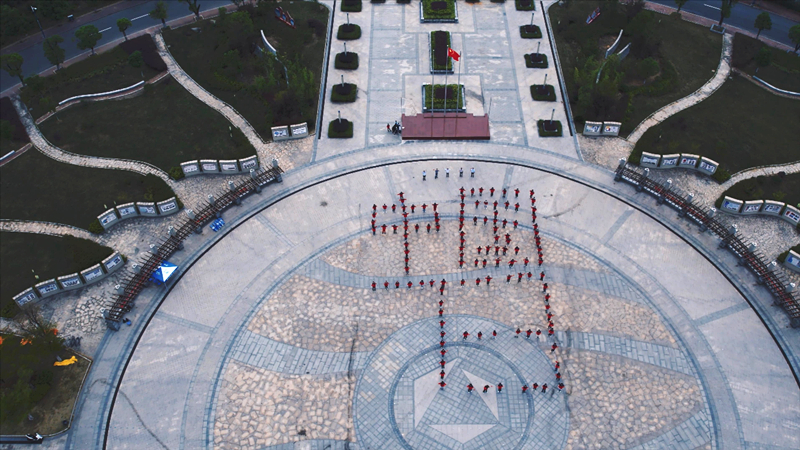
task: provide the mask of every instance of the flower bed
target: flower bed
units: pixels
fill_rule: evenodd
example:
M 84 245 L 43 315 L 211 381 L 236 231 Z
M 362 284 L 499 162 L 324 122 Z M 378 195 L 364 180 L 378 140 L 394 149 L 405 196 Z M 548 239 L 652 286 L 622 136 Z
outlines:
M 515 0 L 515 4 L 516 10 L 521 11 L 534 11 L 535 9 L 535 4 L 534 0 Z
M 434 31 L 430 33 L 431 71 L 433 73 L 452 73 L 453 69 L 452 59 L 448 55 L 448 49 L 451 44 L 451 40 L 450 33 L 446 31 Z
M 421 17 L 421 22 L 440 22 L 447 23 L 458 22 L 457 13 L 457 8 L 454 0 L 422 0 L 420 5 Z
M 537 39 L 542 38 L 542 33 L 540 28 L 536 25 L 524 25 L 520 27 L 520 36 L 524 39 Z
M 525 59 L 526 67 L 531 68 L 548 68 L 548 62 L 547 55 L 539 53 L 532 53 L 530 54 L 524 54 Z
M 345 119 L 335 119 L 330 122 L 328 129 L 328 138 L 353 138 L 353 123 Z
M 553 121 L 547 120 L 538 120 L 537 123 L 538 132 L 540 137 L 562 137 L 562 126 L 560 121 L 554 120 Z
M 335 68 L 342 70 L 356 70 L 359 66 L 359 61 L 358 54 L 354 52 L 343 52 L 337 54 L 335 58 Z
M 531 85 L 530 90 L 533 100 L 538 101 L 556 101 L 556 97 L 555 90 L 553 85 Z
M 336 103 L 348 103 L 355 102 L 357 93 L 357 85 L 350 83 L 345 83 L 343 84 L 337 84 L 332 87 L 331 92 L 331 102 Z
M 445 85 L 439 84 L 434 85 L 434 90 L 435 96 L 433 100 L 433 105 L 431 105 L 431 85 L 427 84 L 422 86 L 423 92 L 423 112 L 465 112 L 464 103 L 465 103 L 464 94 L 464 85 L 448 84 L 446 92 L 446 100 L 445 97 Z M 447 103 L 445 108 L 445 99 Z
M 341 12 L 362 12 L 362 0 L 343 0 L 341 4 Z
M 342 40 L 355 40 L 361 38 L 361 29 L 359 25 L 353 24 L 343 24 L 338 28 L 337 35 L 337 39 Z

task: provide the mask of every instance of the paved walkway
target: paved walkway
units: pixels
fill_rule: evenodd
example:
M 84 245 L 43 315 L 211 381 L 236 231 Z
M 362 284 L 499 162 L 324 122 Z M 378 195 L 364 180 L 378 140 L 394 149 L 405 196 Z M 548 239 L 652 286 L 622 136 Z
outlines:
M 626 140 L 634 145 L 648 129 L 662 122 L 671 116 L 700 102 L 710 96 L 722 85 L 729 75 L 731 71 L 730 63 L 733 45 L 733 37 L 730 33 L 723 36 L 723 47 L 719 65 L 714 77 L 696 91 L 689 95 L 665 106 L 653 113 L 638 125 Z
M 0 231 L 28 233 L 44 234 L 54 236 L 71 236 L 96 242 L 100 242 L 97 236 L 83 229 L 68 225 L 50 222 L 14 220 L 0 219 Z
M 769 176 L 776 175 L 781 172 L 789 174 L 800 173 L 800 161 L 797 162 L 752 168 L 732 174 L 731 178 L 720 186 L 720 193 L 728 189 L 737 183 L 744 180 L 760 176 Z

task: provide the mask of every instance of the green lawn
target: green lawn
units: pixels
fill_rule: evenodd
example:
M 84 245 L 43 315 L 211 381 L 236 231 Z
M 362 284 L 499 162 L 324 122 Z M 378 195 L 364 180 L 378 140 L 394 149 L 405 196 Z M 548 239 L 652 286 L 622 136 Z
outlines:
M 118 46 L 111 50 L 88 58 L 64 68 L 55 74 L 41 79 L 42 89 L 38 91 L 30 87 L 23 88 L 21 95 L 22 99 L 31 110 L 34 117 L 39 117 L 47 113 L 40 108 L 39 99 L 43 97 L 49 97 L 55 103 L 74 96 L 79 95 L 106 92 L 127 87 L 140 81 L 150 79 L 157 75 L 156 71 L 144 64 L 137 68 L 132 66 L 128 62 L 128 54 Z
M 41 132 L 55 145 L 73 153 L 145 161 L 167 171 L 185 161 L 200 159 L 237 159 L 255 155 L 256 151 L 239 130 L 235 128 L 220 114 L 209 107 L 188 92 L 170 77 L 160 83 L 147 89 L 143 95 L 127 100 L 84 103 L 65 110 L 40 125 Z
M 737 33 L 734 37 L 734 51 L 732 61 L 733 65 L 751 75 L 757 76 L 768 83 L 778 88 L 795 92 L 800 92 L 800 56 L 793 52 L 788 52 L 765 45 L 762 41 Z M 767 48 L 770 52 L 770 63 L 767 67 L 758 68 L 754 58 L 761 48 Z
M 62 163 L 49 158 L 33 148 L 0 168 L 0 218 L 11 219 L 47 221 L 68 224 L 86 229 L 103 212 L 114 205 L 135 201 L 163 201 L 175 195 L 169 186 L 159 178 L 152 175 L 144 176 L 126 171 L 89 168 Z
M 797 131 L 800 120 L 800 101 L 776 96 L 740 77 L 735 77 L 724 83 L 720 89 L 702 102 L 676 114 L 645 132 L 638 142 L 630 158 L 633 163 L 638 161 L 642 151 L 663 154 L 686 152 L 708 157 L 718 162 L 732 173 L 755 166 L 785 163 L 800 160 L 798 149 Z
M 626 136 L 651 113 L 666 105 L 695 91 L 711 78 L 718 65 L 722 46 L 722 37 L 701 26 L 646 10 L 639 12 L 634 20 L 629 19 L 624 6 L 614 9 L 610 2 L 588 1 L 571 1 L 569 8 L 554 4 L 549 10 L 563 73 L 577 125 L 580 130 L 585 120 L 613 120 L 622 122 L 621 136 Z M 612 101 L 613 105 L 605 105 L 602 117 L 589 112 L 582 115 L 577 107 L 578 92 L 575 76 L 575 67 L 583 69 L 585 61 L 592 55 L 599 61 L 603 61 L 605 48 L 611 44 L 623 27 L 625 31 L 617 51 L 633 41 L 632 51 L 621 66 L 624 76 L 618 93 Z M 641 60 L 637 53 L 641 56 L 649 54 L 660 63 L 661 71 L 657 76 L 646 78 L 634 76 L 636 64 Z M 601 15 L 590 25 L 585 24 L 586 18 L 597 6 L 601 6 Z M 646 38 L 637 41 L 636 25 L 641 31 L 637 34 Z M 630 93 L 633 97 L 629 105 L 627 97 Z M 665 69 L 669 63 L 675 71 Z
M 291 28 L 275 20 L 273 11 L 275 6 L 272 2 L 259 2 L 259 8 L 250 6 L 241 8 L 252 19 L 253 31 L 245 36 L 238 35 L 224 25 L 233 14 L 228 14 L 226 19 L 216 19 L 216 25 L 207 20 L 173 30 L 165 30 L 163 34 L 172 54 L 184 70 L 196 81 L 211 93 L 229 104 L 247 119 L 264 140 L 271 140 L 271 126 L 307 122 L 312 131 L 315 126 L 320 80 L 327 34 L 328 8 L 316 2 L 282 2 L 281 7 L 293 16 L 297 29 Z M 269 42 L 276 48 L 278 55 L 289 67 L 291 89 L 287 89 L 282 64 L 270 58 L 252 56 L 243 42 L 257 44 L 263 48 L 259 30 L 263 30 Z M 231 51 L 239 52 L 238 63 L 229 64 L 224 55 Z M 308 70 L 311 76 L 306 82 L 302 81 L 305 76 L 293 75 Z M 332 53 L 341 50 L 341 44 L 335 44 Z M 292 61 L 297 61 L 298 69 L 292 70 Z M 303 83 L 304 89 L 296 89 L 297 83 Z M 195 32 L 190 28 L 200 28 L 202 32 Z
M 112 254 L 112 249 L 84 239 L 24 233 L 0 232 L 0 278 L 4 281 L 0 285 L 0 309 L 4 317 L 10 316 L 6 312 L 8 308 L 16 312 L 12 298 L 20 292 L 42 281 L 80 271 L 100 262 Z
M 762 176 L 741 181 L 724 192 L 720 197 L 729 196 L 741 200 L 775 200 L 785 202 L 791 205 L 800 207 L 800 174 L 789 174 L 784 176 L 776 175 L 768 177 Z

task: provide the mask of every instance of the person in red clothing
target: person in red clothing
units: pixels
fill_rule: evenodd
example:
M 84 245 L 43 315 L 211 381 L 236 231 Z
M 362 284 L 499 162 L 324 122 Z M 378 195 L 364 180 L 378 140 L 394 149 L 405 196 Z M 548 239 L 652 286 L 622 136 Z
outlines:
M 447 350 L 446 349 L 442 349 L 441 351 L 440 349 L 440 354 L 441 354 L 443 358 L 444 356 L 447 352 Z
M 384 223 L 381 227 L 382 231 L 382 234 L 386 234 L 386 231 L 387 227 Z
M 485 258 L 484 260 L 483 258 L 482 263 L 483 268 L 485 268 L 487 264 L 487 260 Z
M 523 278 L 523 273 L 521 272 L 519 272 L 518 275 L 518 283 L 521 282 L 522 276 Z
M 519 328 L 517 328 L 515 334 L 515 338 L 516 338 L 520 335 L 521 331 L 521 329 Z
M 509 261 L 509 266 L 510 268 L 514 266 L 513 265 L 517 262 L 515 261 L 517 260 L 513 259 Z
M 475 204 L 476 209 L 479 208 L 480 202 L 481 201 L 477 200 L 476 199 Z
M 389 284 L 389 282 L 387 281 L 385 281 L 384 284 L 385 289 L 388 290 Z
M 480 330 L 477 335 L 477 339 L 480 340 L 482 339 L 482 333 Z
M 510 202 L 506 201 L 505 200 L 504 207 L 505 205 L 505 210 L 509 210 L 508 209 L 510 205 Z
M 444 369 L 446 365 L 446 362 L 443 358 L 441 361 L 440 359 L 440 364 L 443 369 Z
M 551 347 L 551 353 L 553 353 L 558 347 L 559 346 L 555 343 L 553 343 Z
M 445 377 L 446 373 L 444 370 L 441 370 L 440 373 L 440 379 L 443 379 Z
M 443 390 L 446 385 L 446 383 L 442 380 L 438 385 L 440 386 L 440 390 Z
M 511 273 L 510 275 L 509 273 L 507 276 L 507 283 L 510 283 L 510 281 L 512 277 Z
M 507 189 L 505 188 L 503 188 L 502 191 L 502 197 L 506 197 L 507 193 Z
M 540 329 L 537 329 L 536 333 L 537 337 L 541 335 L 541 333 L 542 333 Z
M 460 283 L 462 287 L 465 286 L 465 279 L 462 278 Z M 477 267 L 477 264 L 476 265 Z
M 526 338 L 529 339 L 530 339 L 531 333 L 532 335 L 532 330 L 530 329 L 529 328 L 526 332 Z
M 434 203 L 432 204 L 433 210 L 435 213 L 437 210 L 438 203 Z
M 547 384 L 543 384 L 542 387 L 542 393 L 546 393 L 547 387 L 548 387 Z
M 502 392 L 503 386 L 502 382 L 498 383 L 497 388 L 498 393 Z
M 476 267 L 478 267 L 479 261 L 477 258 L 474 261 L 475 268 Z
M 486 279 L 486 283 L 488 287 L 490 283 L 490 282 L 492 279 L 492 277 L 487 275 L 485 279 Z
M 464 331 L 463 336 L 463 340 L 467 340 L 468 336 L 469 338 L 469 333 L 466 331 Z
M 519 203 L 515 203 L 515 212 L 518 212 L 519 210 L 519 205 L 520 207 Z
M 497 335 L 497 334 L 496 330 L 493 330 L 492 335 L 492 339 L 495 339 Z
M 376 291 L 376 282 L 373 281 L 371 284 L 372 290 L 375 291 Z
M 495 261 L 496 264 L 495 267 L 499 267 L 500 261 L 501 261 L 500 258 L 496 258 Z
M 440 337 L 443 338 L 445 337 L 446 333 L 443 329 L 441 332 L 440 330 Z
M 476 278 L 475 282 L 477 287 L 478 285 L 479 287 L 481 280 L 480 278 Z
M 527 392 L 528 388 L 528 386 L 527 385 L 523 385 L 522 388 L 522 393 L 525 394 Z
M 487 393 L 489 388 L 491 387 L 489 385 L 485 385 L 483 389 L 483 393 Z
M 482 188 L 481 186 L 479 189 L 479 194 L 481 197 L 484 190 L 483 186 Z
M 397 290 L 400 286 L 400 283 L 401 282 L 397 281 L 395 283 L 395 287 Z
M 446 323 L 444 320 L 440 320 L 439 325 L 440 323 L 440 328 L 443 328 Z
M 495 191 L 495 188 L 493 187 L 491 187 L 489 191 L 490 191 L 490 196 L 493 196 Z
M 473 391 L 474 387 L 470 382 L 467 386 L 468 392 L 469 393 L 471 393 Z

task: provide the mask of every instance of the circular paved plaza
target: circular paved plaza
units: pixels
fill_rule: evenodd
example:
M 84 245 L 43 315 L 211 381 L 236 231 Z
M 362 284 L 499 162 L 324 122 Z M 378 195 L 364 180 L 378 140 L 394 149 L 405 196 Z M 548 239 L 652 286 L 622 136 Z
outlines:
M 164 299 L 145 328 L 124 373 L 108 426 L 108 448 L 440 449 L 745 448 L 746 441 L 767 433 L 794 449 L 797 437 L 785 432 L 795 424 L 798 392 L 770 393 L 794 381 L 778 348 L 739 292 L 702 254 L 648 215 L 599 190 L 552 173 L 511 164 L 449 160 L 381 165 L 312 183 L 267 205 L 259 198 L 241 214 L 231 210 L 232 228 L 211 246 L 184 249 L 194 261 L 164 293 Z M 535 190 L 536 222 L 532 216 L 530 190 Z M 403 205 L 409 234 L 404 237 Z M 462 215 L 460 188 L 465 187 Z

